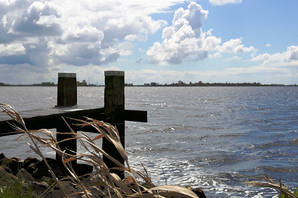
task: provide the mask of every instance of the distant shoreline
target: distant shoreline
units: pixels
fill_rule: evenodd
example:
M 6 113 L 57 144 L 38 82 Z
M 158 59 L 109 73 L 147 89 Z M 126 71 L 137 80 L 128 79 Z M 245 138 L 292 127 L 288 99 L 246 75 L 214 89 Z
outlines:
M 218 85 L 210 84 L 208 85 L 196 85 L 192 86 L 188 85 L 125 85 L 125 87 L 294 87 L 298 86 L 298 85 L 285 85 L 273 84 L 253 85 Z M 6 84 L 4 85 L 0 85 L 0 87 L 57 87 L 57 85 L 11 85 Z M 94 85 L 80 86 L 80 85 L 77 87 L 104 87 L 104 85 Z
M 200 81 L 192 83 L 192 82 L 187 83 L 180 80 L 179 81 L 171 83 L 167 83 L 161 84 L 162 83 L 153 82 L 141 84 L 125 83 L 126 88 L 127 87 L 254 87 L 275 86 L 297 86 L 297 84 L 288 85 L 282 84 L 273 83 L 269 84 L 263 84 L 258 82 L 248 83 L 250 82 L 234 83 L 227 82 L 223 83 L 217 82 L 213 83 L 205 82 Z M 0 82 L 0 86 L 21 86 L 46 87 L 56 87 L 57 85 L 56 83 L 52 82 L 44 82 L 33 84 L 12 84 Z M 82 81 L 77 81 L 77 86 L 80 87 L 102 87 L 105 85 L 89 84 L 84 80 Z

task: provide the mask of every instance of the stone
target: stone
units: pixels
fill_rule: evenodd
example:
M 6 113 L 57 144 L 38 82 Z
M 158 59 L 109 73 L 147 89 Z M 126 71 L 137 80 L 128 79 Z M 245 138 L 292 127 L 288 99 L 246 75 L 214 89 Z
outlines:
M 19 177 L 23 180 L 26 181 L 32 181 L 30 182 L 34 181 L 34 179 L 32 175 L 26 170 L 23 168 L 21 169 L 20 169 L 17 175 Z
M 10 158 L 12 159 L 8 159 L 7 164 L 5 161 L 6 165 L 6 170 L 7 170 L 11 173 L 15 175 L 17 175 L 17 173 L 18 173 L 20 169 L 22 169 L 24 165 L 23 162 L 24 161 L 22 161 L 18 158 Z
M 12 174 L 7 172 L 1 165 L 0 167 L 0 176 L 1 174 L 0 181 L 0 186 L 2 186 L 15 183 L 18 179 L 17 177 Z
M 28 158 L 24 160 L 24 168 L 31 174 L 33 173 L 36 168 L 38 162 L 39 162 L 41 161 L 36 158 L 34 158 L 28 157 Z
M 92 173 L 93 169 L 93 166 L 86 164 L 76 164 L 75 171 L 78 176 L 81 176 L 87 174 Z
M 44 181 L 40 182 L 36 181 L 34 181 L 30 184 L 32 185 L 32 190 L 37 194 L 41 194 L 46 191 L 49 187 L 49 185 Z
M 46 163 L 44 161 L 40 161 L 36 163 L 36 166 L 34 172 L 33 170 L 32 176 L 37 179 L 41 179 L 43 176 L 47 177 L 51 177 L 51 175 L 47 166 L 46 167 Z M 57 162 L 55 159 L 47 158 L 46 159 L 46 160 L 49 165 L 57 177 L 61 177 L 60 178 L 66 175 L 65 172 L 63 172 L 61 167 Z
M 193 188 L 192 191 L 197 195 L 198 195 L 199 198 L 206 198 L 206 197 L 202 189 L 198 188 Z
M 3 153 L 1 153 L 0 156 L 0 164 L 2 164 L 3 159 L 7 159 Z

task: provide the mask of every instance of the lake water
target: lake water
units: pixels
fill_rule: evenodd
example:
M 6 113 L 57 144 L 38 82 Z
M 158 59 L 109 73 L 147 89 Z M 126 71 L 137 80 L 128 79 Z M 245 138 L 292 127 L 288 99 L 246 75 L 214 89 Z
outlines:
M 298 87 L 292 87 L 157 87 L 129 87 L 125 89 L 126 99 L 126 109 L 144 110 L 148 111 L 148 123 L 126 122 L 126 147 L 131 165 L 140 167 L 140 161 L 147 168 L 154 182 L 158 184 L 176 184 L 200 187 L 205 191 L 208 197 L 271 197 L 277 193 L 272 189 L 256 188 L 244 185 L 246 181 L 254 180 L 253 176 L 260 175 L 268 175 L 275 179 L 281 179 L 284 183 L 292 188 L 298 186 Z M 0 102 L 12 104 L 18 111 L 51 108 L 56 104 L 56 97 L 57 91 L 55 87 L 0 87 Z M 103 107 L 103 87 L 79 87 L 78 92 L 78 106 L 84 108 Z M 25 142 L 27 140 L 14 141 L 18 136 L 0 138 L 0 150 L 8 156 L 18 156 L 24 158 L 32 154 Z M 49 151 L 48 155 L 55 155 Z

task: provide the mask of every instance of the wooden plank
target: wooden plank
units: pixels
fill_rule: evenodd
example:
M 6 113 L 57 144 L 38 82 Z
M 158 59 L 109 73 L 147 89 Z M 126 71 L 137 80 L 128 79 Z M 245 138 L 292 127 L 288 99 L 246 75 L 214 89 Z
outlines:
M 147 122 L 147 111 L 133 110 L 126 110 L 124 111 L 123 120 L 128 121 L 143 122 Z
M 29 130 L 35 130 L 43 128 L 50 129 L 60 127 L 64 127 L 65 125 L 64 121 L 60 117 L 83 119 L 84 117 L 88 117 L 100 120 L 105 120 L 104 109 L 105 108 L 97 108 L 95 109 L 89 109 L 85 110 L 71 111 L 60 113 L 47 115 L 31 117 L 32 118 L 24 118 L 26 125 Z M 15 131 L 14 130 L 8 123 L 9 122 L 15 123 L 11 120 L 6 120 L 4 121 L 0 121 L 0 136 L 3 136 L 11 134 L 12 135 L 17 133 L 11 133 Z
M 61 118 L 61 117 L 70 118 L 75 118 L 82 119 L 85 117 L 95 118 L 94 119 L 107 121 L 106 117 L 104 114 L 104 108 L 99 108 L 83 110 L 68 109 L 64 110 L 62 108 L 58 109 L 51 109 L 49 113 L 54 113 L 52 114 L 46 114 L 47 110 L 32 111 L 20 112 L 27 126 L 30 130 L 34 130 L 44 128 L 48 129 L 55 128 L 61 126 L 65 126 L 65 124 Z M 129 121 L 143 122 L 147 122 L 147 111 L 131 110 L 125 110 L 122 114 L 122 119 Z M 15 123 L 11 120 L 8 119 L 0 121 L 0 136 L 12 135 L 18 133 L 11 133 L 14 131 L 8 122 Z M 30 117 L 28 116 L 37 115 L 40 114 L 42 115 Z

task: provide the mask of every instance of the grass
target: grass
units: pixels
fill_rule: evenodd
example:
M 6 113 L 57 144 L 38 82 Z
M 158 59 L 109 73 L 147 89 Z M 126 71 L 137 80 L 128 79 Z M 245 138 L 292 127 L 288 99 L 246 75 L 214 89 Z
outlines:
M 298 187 L 292 192 L 284 185 L 283 185 L 281 181 L 279 183 L 274 180 L 271 178 L 267 176 L 263 176 L 263 180 L 266 180 L 264 181 L 252 181 L 245 183 L 248 185 L 250 185 L 260 187 L 267 187 L 275 189 L 278 191 L 279 191 L 279 198 L 298 198 Z
M 22 180 L 19 178 L 17 179 L 5 186 L 0 187 L 0 198 L 31 198 L 35 197 L 35 198 L 37 197 L 33 195 L 32 187 L 30 185 L 26 184 L 24 184 Z
M 280 193 L 279 198 L 289 198 L 289 195 L 288 195 L 284 193 Z M 293 194 L 297 197 L 298 197 L 298 187 L 294 190 Z
M 19 126 L 13 125 L 16 131 L 28 136 L 30 139 L 29 147 L 44 160 L 55 183 L 59 188 L 64 197 L 70 197 L 79 195 L 86 198 L 97 197 L 146 197 L 150 198 L 157 197 L 174 197 L 197 198 L 198 196 L 191 190 L 183 187 L 166 185 L 162 186 L 155 186 L 152 182 L 146 170 L 136 170 L 130 167 L 127 155 L 120 141 L 120 137 L 116 128 L 108 123 L 89 118 L 85 120 L 74 120 L 79 122 L 78 126 L 92 126 L 98 133 L 95 138 L 91 138 L 83 131 L 74 132 L 74 131 L 67 122 L 65 122 L 68 127 L 70 132 L 64 132 L 71 134 L 77 141 L 87 152 L 83 153 L 78 152 L 74 155 L 68 154 L 60 149 L 55 136 L 52 131 L 46 129 L 34 130 L 28 130 L 22 117 L 10 105 L 4 104 L 0 104 L 0 109 L 17 122 Z M 63 157 L 63 163 L 70 175 L 67 179 L 72 182 L 66 182 L 62 179 L 59 180 L 47 162 L 40 148 L 45 146 L 52 149 Z M 108 154 L 101 148 L 97 146 L 96 141 L 105 138 L 113 144 L 124 160 L 126 164 L 122 164 Z M 94 170 L 87 178 L 77 176 L 71 165 L 71 162 L 78 159 L 92 165 Z M 102 159 L 103 156 L 107 157 L 117 165 L 117 169 L 124 170 L 127 176 L 122 181 L 117 174 L 111 173 L 109 169 Z M 14 197 L 13 187 L 20 190 L 21 186 L 19 183 L 15 186 L 2 188 L 3 197 Z M 54 186 L 53 188 L 46 191 L 54 191 Z M 30 197 L 32 191 L 28 191 Z

